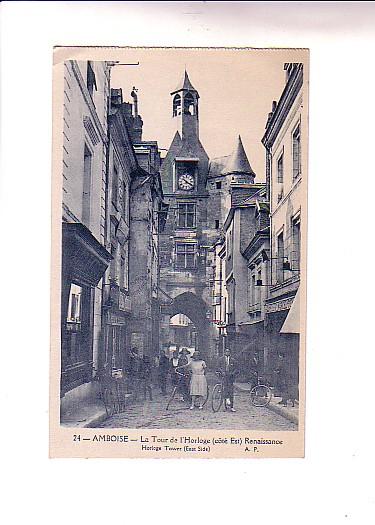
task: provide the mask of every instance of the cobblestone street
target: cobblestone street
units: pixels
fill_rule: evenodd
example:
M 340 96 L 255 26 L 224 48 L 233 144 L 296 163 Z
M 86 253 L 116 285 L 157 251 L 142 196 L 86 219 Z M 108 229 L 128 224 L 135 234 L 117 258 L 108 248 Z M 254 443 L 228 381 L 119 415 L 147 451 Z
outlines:
M 109 418 L 100 425 L 101 428 L 156 428 L 163 429 L 172 428 L 195 429 L 230 429 L 276 431 L 290 431 L 297 430 L 297 426 L 281 416 L 272 412 L 268 409 L 254 407 L 250 402 L 248 392 L 236 392 L 235 399 L 235 413 L 222 409 L 215 414 L 211 409 L 211 397 L 201 411 L 197 408 L 191 411 L 186 403 L 178 400 L 173 401 L 167 412 L 166 408 L 168 397 L 156 392 L 153 401 L 142 401 L 132 402 L 123 413 L 115 415 Z

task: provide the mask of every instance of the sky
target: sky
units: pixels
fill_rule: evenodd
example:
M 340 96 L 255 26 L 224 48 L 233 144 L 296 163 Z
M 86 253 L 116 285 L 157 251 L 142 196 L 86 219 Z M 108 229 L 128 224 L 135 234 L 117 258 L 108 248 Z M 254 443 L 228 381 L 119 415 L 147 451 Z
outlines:
M 268 114 L 271 109 L 272 101 L 279 99 L 285 84 L 284 62 L 307 61 L 307 52 L 302 50 L 198 49 L 165 49 L 129 48 L 116 50 L 114 58 L 122 63 L 135 63 L 139 62 L 139 66 L 113 66 L 111 76 L 111 85 L 115 88 L 122 88 L 124 101 L 132 101 L 130 94 L 133 86 L 138 87 L 139 112 L 144 122 L 143 140 L 157 140 L 160 148 L 168 148 L 176 130 L 176 123 L 172 116 L 172 98 L 170 94 L 182 79 L 186 68 L 191 82 L 200 95 L 199 104 L 200 139 L 209 157 L 213 158 L 230 154 L 240 134 L 251 165 L 256 174 L 256 181 L 265 181 L 265 151 L 261 142 Z

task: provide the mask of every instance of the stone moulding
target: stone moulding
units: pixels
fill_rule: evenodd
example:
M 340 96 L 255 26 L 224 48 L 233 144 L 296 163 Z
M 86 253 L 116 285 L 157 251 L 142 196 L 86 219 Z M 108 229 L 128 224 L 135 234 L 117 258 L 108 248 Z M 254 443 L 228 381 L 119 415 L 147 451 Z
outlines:
M 108 140 L 106 134 L 100 121 L 98 116 L 92 99 L 85 83 L 78 65 L 76 60 L 72 60 L 71 63 L 73 72 L 79 86 L 84 99 L 89 109 L 95 125 L 98 130 L 103 143 L 107 144 Z

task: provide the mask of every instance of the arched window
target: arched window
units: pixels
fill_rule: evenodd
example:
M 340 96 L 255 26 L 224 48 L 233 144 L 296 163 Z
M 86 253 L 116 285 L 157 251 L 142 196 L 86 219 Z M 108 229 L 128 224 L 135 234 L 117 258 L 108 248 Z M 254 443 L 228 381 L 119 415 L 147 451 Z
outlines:
M 195 101 L 193 96 L 191 93 L 187 93 L 184 97 L 184 113 L 187 114 L 194 115 L 195 113 Z
M 181 96 L 178 94 L 176 94 L 173 100 L 173 116 L 176 116 L 181 114 Z

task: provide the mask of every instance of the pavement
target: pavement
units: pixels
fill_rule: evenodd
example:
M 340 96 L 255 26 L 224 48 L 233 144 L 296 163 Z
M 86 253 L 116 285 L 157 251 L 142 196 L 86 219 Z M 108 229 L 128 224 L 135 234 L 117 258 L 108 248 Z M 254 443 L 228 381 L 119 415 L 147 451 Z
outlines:
M 250 402 L 248 392 L 237 391 L 235 397 L 235 404 L 236 412 L 227 411 L 221 408 L 219 412 L 213 413 L 210 398 L 201 411 L 198 407 L 191 411 L 188 404 L 177 399 L 173 401 L 167 412 L 166 407 L 169 396 L 163 396 L 158 392 L 154 392 L 152 401 L 143 401 L 132 402 L 123 413 L 113 415 L 98 425 L 99 428 L 123 428 L 188 429 L 250 430 L 267 431 L 284 431 L 297 430 L 297 425 L 279 414 L 264 407 L 254 407 Z
M 212 412 L 210 397 L 203 410 L 195 409 L 191 412 L 187 404 L 176 399 L 167 412 L 166 407 L 168 397 L 159 393 L 159 388 L 154 388 L 153 401 L 146 401 L 142 399 L 134 401 L 131 394 L 127 394 L 127 406 L 124 412 L 108 417 L 102 400 L 96 394 L 90 398 L 86 398 L 84 403 L 74 404 L 62 412 L 61 425 L 68 427 L 115 428 L 195 428 L 265 430 L 298 430 L 298 403 L 294 408 L 290 406 L 284 407 L 277 403 L 282 399 L 274 396 L 267 407 L 254 407 L 249 400 L 250 384 L 237 382 L 235 386 L 236 393 L 235 398 L 236 414 L 222 409 L 216 413 Z
M 290 421 L 298 426 L 299 418 L 299 405 L 298 401 L 295 401 L 295 406 L 292 408 L 290 400 L 286 408 L 281 404 L 281 397 L 273 395 L 270 403 L 266 408 Z M 250 383 L 242 383 L 236 382 L 235 385 L 236 390 L 242 392 L 250 392 L 251 388 Z
M 74 409 L 61 415 L 61 426 L 68 427 L 87 427 L 96 426 L 102 422 L 108 417 L 103 403 L 98 400 L 93 400 L 91 401 L 86 401 L 84 405 L 82 404 Z
M 80 389 L 79 395 L 68 392 L 61 400 L 60 410 L 61 426 L 65 427 L 82 428 L 96 426 L 108 418 L 105 406 L 100 394 L 99 382 L 91 382 Z M 131 397 L 131 394 L 126 394 L 127 400 Z

